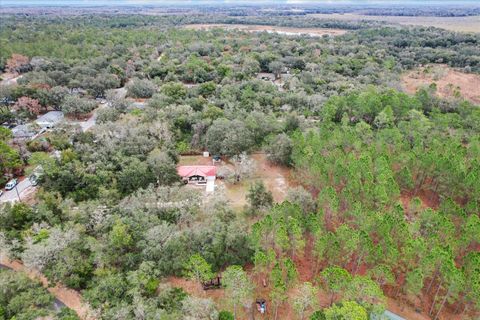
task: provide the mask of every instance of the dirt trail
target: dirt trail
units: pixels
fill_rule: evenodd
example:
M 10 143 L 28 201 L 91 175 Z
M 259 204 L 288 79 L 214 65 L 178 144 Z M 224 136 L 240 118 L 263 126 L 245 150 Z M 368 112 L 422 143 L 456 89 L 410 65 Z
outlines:
M 15 271 L 20 271 L 24 272 L 32 279 L 40 280 L 42 284 L 48 291 L 69 308 L 76 312 L 80 319 L 85 320 L 97 320 L 93 315 L 92 317 L 92 312 L 89 307 L 89 306 L 82 302 L 82 297 L 77 291 L 67 288 L 60 284 L 58 284 L 54 287 L 49 287 L 49 283 L 46 277 L 41 274 L 37 271 L 31 270 L 24 266 L 21 262 L 17 260 L 13 261 L 6 258 L 0 256 L 0 263 Z

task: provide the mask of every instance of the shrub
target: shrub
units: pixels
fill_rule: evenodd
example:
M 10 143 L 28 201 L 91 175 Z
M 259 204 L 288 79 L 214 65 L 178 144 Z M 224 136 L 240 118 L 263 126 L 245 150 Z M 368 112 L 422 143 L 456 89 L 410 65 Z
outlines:
M 155 85 L 149 81 L 144 79 L 135 79 L 127 85 L 127 92 L 128 96 L 136 98 L 150 98 L 155 93 L 156 89 Z
M 234 317 L 232 313 L 228 311 L 224 310 L 220 311 L 218 320 L 234 320 Z

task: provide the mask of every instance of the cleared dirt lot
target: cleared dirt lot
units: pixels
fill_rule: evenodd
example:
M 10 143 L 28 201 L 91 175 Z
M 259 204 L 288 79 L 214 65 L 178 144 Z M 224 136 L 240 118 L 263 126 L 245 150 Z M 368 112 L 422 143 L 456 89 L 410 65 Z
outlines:
M 480 75 L 464 73 L 453 69 L 445 65 L 430 65 L 408 72 L 402 76 L 402 85 L 405 91 L 412 94 L 419 88 L 423 86 L 428 86 L 433 83 L 435 83 L 437 87 L 437 93 L 440 97 L 447 98 L 459 95 L 475 104 L 480 104 Z
M 223 28 L 229 30 L 238 30 L 250 32 L 262 32 L 275 33 L 287 35 L 308 35 L 312 37 L 319 37 L 325 35 L 336 36 L 345 34 L 348 31 L 339 29 L 315 28 L 296 28 L 275 26 L 255 25 L 227 24 L 193 24 L 189 25 L 186 25 L 185 28 L 195 30 L 208 30 L 218 28 Z
M 377 21 L 386 21 L 390 23 L 404 25 L 429 26 L 446 29 L 448 30 L 462 32 L 480 32 L 480 16 L 458 17 L 423 17 L 419 16 L 415 17 L 407 16 L 374 16 L 351 13 L 345 14 L 311 14 L 310 17 L 315 17 L 321 19 L 331 19 L 345 21 L 358 21 L 362 20 Z

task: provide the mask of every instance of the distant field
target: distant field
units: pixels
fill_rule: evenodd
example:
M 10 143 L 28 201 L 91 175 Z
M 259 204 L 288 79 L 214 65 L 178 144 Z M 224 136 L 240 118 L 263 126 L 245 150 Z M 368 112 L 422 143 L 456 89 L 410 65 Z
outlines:
M 276 33 L 288 35 L 308 35 L 314 37 L 319 37 L 325 35 L 329 35 L 334 36 L 346 34 L 346 30 L 337 29 L 315 28 L 301 28 L 283 27 L 277 26 L 255 25 L 227 24 L 191 24 L 184 27 L 188 29 L 199 30 L 206 30 L 216 28 L 222 28 L 230 30 L 236 29 L 249 32 L 263 32 Z
M 376 16 L 364 15 L 352 13 L 346 14 L 311 14 L 310 17 L 315 17 L 325 19 L 331 19 L 347 21 L 367 20 L 378 21 L 385 21 L 398 24 L 405 25 L 430 26 L 447 29 L 448 30 L 463 32 L 480 32 L 480 16 L 456 17 L 427 17 L 419 16 L 415 17 L 409 16 Z

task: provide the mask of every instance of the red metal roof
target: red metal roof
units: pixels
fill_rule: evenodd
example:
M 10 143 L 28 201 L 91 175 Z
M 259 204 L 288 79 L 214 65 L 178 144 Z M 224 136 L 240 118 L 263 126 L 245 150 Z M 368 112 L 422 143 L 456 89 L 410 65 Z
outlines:
M 201 176 L 205 177 L 212 176 L 216 176 L 216 167 L 214 166 L 181 166 L 177 167 L 177 173 L 182 177 Z

